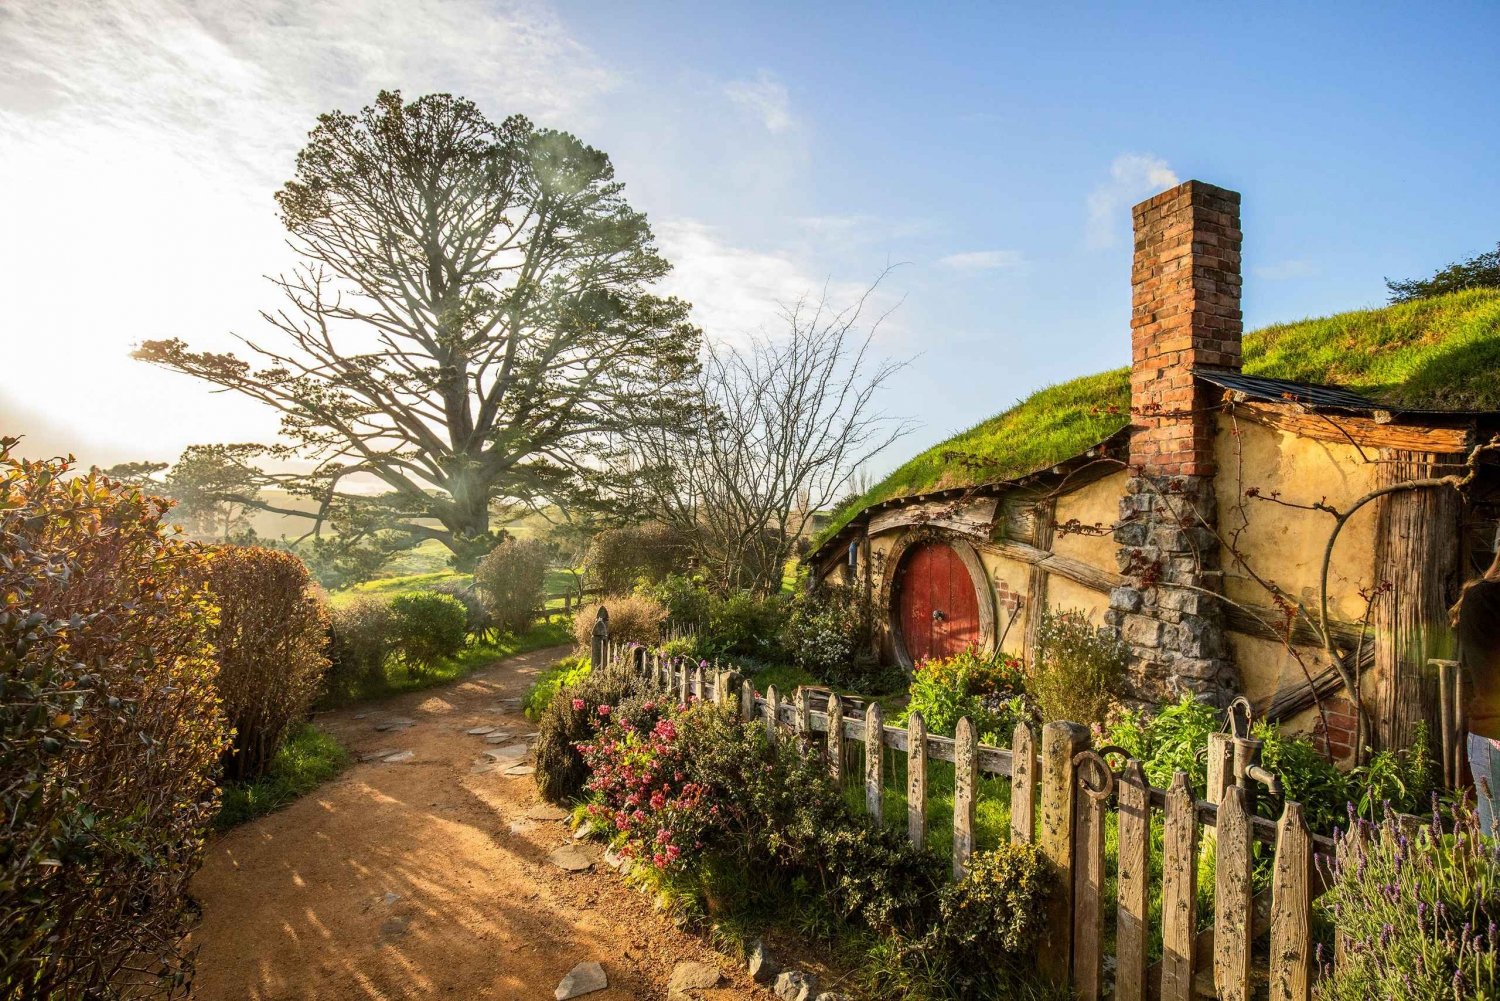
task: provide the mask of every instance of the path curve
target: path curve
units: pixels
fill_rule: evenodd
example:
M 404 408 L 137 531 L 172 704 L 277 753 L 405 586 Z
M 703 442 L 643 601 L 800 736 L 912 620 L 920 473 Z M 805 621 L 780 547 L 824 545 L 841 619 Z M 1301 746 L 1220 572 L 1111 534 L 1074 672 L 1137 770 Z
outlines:
M 564 822 L 527 816 L 545 807 L 530 777 L 506 777 L 507 760 L 485 770 L 482 753 L 506 747 L 465 731 L 488 726 L 522 737 L 533 729 L 520 710 L 519 699 L 534 676 L 568 651 L 557 647 L 503 660 L 450 685 L 321 715 L 317 724 L 344 743 L 359 761 L 338 778 L 278 812 L 249 823 L 213 841 L 192 890 L 204 913 L 189 942 L 200 949 L 194 996 L 203 999 L 392 999 L 401 998 L 550 999 L 561 978 L 579 961 L 602 962 L 611 986 L 586 997 L 591 1001 L 666 997 L 666 983 L 676 962 L 694 960 L 715 965 L 726 974 L 722 987 L 701 993 L 707 999 L 769 998 L 726 959 L 674 927 L 646 896 L 630 888 L 600 861 L 591 872 L 568 874 L 546 860 L 551 851 L 574 842 Z M 414 752 L 410 760 L 394 763 L 359 758 L 383 749 Z M 404 718 L 411 726 L 382 732 L 374 727 Z

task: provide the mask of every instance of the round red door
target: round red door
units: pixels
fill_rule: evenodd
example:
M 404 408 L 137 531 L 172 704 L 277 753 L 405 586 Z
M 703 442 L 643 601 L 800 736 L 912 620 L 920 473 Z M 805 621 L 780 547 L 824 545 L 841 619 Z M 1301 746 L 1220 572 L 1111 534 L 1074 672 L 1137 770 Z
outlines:
M 962 559 L 954 549 L 942 543 L 928 542 L 913 546 L 904 556 L 898 569 L 897 590 L 897 613 L 903 644 L 914 666 L 925 659 L 946 657 L 981 644 L 979 607 L 974 582 Z

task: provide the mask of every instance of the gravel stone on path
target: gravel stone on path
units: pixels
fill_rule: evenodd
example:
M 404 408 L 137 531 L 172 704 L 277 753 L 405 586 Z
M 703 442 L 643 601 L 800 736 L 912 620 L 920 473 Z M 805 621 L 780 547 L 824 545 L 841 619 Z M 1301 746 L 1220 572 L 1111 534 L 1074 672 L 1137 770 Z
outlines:
M 510 732 L 501 731 L 499 732 L 491 732 L 486 738 L 486 742 L 490 744 L 501 744 L 512 740 L 514 735 Z
M 751 949 L 747 964 L 749 973 L 755 982 L 761 984 L 770 984 L 780 972 L 780 966 L 769 951 L 761 941 L 757 940 Z
M 571 872 L 579 872 L 589 870 L 593 865 L 593 859 L 579 847 L 569 845 L 555 850 L 548 855 L 548 860 L 558 867 Z
M 526 814 L 527 818 L 540 821 L 562 821 L 568 818 L 569 812 L 563 808 L 543 803 L 532 807 Z
M 597 962 L 589 961 L 577 964 L 560 982 L 554 992 L 555 1001 L 563 1001 L 608 988 L 608 980 L 601 965 Z
M 380 722 L 374 725 L 374 729 L 379 732 L 385 732 L 408 728 L 414 725 L 415 721 L 409 718 L 401 717 Z
M 817 984 L 816 977 L 803 971 L 793 970 L 782 972 L 776 979 L 774 990 L 777 996 L 784 1001 L 812 1001 L 816 993 Z
M 497 728 L 486 726 L 479 726 L 467 729 L 465 734 L 472 735 L 485 735 L 494 732 Z
M 524 744 L 515 744 L 483 751 L 485 756 L 497 761 L 509 759 L 513 760 L 524 758 L 529 750 Z
M 401 748 L 383 748 L 372 752 L 362 754 L 359 759 L 362 762 L 368 762 L 382 759 L 391 755 L 399 752 Z
M 679 1001 L 693 997 L 688 992 L 692 990 L 704 990 L 715 987 L 723 977 L 718 969 L 705 963 L 693 961 L 684 961 L 675 965 L 668 983 L 668 1001 Z
M 532 775 L 536 771 L 532 765 L 512 765 L 504 770 L 503 774 L 509 777 L 523 777 Z
M 383 763 L 391 764 L 404 763 L 415 759 L 415 753 L 410 750 L 404 750 L 381 759 Z

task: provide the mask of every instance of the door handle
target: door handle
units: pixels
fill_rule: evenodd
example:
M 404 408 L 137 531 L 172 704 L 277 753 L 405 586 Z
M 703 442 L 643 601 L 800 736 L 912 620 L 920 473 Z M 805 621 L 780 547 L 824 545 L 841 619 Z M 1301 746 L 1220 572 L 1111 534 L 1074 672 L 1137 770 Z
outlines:
M 944 620 L 946 618 L 945 613 L 940 610 L 934 609 L 932 613 L 932 619 L 936 622 Z

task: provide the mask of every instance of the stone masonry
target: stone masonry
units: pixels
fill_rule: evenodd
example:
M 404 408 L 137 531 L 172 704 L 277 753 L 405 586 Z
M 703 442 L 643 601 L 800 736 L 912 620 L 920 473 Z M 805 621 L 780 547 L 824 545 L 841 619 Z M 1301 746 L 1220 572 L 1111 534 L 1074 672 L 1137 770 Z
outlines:
M 1185 693 L 1225 706 L 1239 686 L 1219 603 L 1211 596 L 1222 587 L 1219 548 L 1215 535 L 1214 442 L 1218 414 L 1209 388 L 1194 377 L 1195 368 L 1239 369 L 1241 353 L 1239 194 L 1191 180 L 1134 207 L 1135 250 L 1133 270 L 1131 471 L 1115 532 L 1120 570 L 1134 583 L 1114 590 L 1105 620 L 1119 630 L 1130 651 L 1130 684 L 1136 700 L 1159 704 Z

